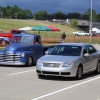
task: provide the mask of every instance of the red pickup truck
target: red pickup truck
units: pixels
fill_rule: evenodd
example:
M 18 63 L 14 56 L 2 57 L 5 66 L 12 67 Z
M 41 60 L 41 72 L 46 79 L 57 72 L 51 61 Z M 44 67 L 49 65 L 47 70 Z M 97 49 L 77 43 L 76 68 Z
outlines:
M 15 35 L 13 34 L 18 34 L 25 33 L 25 31 L 21 30 L 11 30 L 9 31 L 11 32 L 7 33 L 0 32 L 0 37 L 4 37 L 11 38 Z

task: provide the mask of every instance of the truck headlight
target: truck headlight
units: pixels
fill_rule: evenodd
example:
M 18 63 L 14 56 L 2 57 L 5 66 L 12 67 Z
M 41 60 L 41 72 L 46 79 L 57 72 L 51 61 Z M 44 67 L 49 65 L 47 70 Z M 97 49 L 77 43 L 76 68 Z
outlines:
M 25 57 L 25 53 L 21 53 L 21 57 Z
M 37 65 L 41 66 L 42 63 L 41 60 L 38 60 L 37 63 Z
M 62 67 L 68 67 L 74 63 L 71 61 L 70 62 L 66 62 L 62 64 Z

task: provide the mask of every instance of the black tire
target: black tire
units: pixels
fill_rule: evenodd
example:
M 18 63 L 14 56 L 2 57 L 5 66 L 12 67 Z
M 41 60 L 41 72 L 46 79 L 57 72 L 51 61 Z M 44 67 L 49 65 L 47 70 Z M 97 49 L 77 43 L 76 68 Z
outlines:
M 33 62 L 33 60 L 31 56 L 30 56 L 27 61 L 26 66 L 29 66 L 27 67 L 32 66 Z
M 99 74 L 100 72 L 100 61 L 98 61 L 96 69 L 94 72 L 94 73 Z
M 82 78 L 83 72 L 82 66 L 79 66 L 77 70 L 76 79 L 78 80 Z
M 79 36 L 77 33 L 76 36 Z

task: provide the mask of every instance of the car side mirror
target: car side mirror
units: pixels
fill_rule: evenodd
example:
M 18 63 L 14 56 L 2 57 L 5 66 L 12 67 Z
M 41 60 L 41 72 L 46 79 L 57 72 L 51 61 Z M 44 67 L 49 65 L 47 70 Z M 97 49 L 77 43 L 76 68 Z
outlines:
M 47 51 L 45 51 L 46 56 L 49 52 L 50 52 L 52 48 L 48 48 L 50 49 L 47 49 Z
M 84 57 L 88 57 L 89 55 L 89 53 L 85 53 L 84 56 Z
M 49 52 L 47 51 L 45 51 L 46 56 Z

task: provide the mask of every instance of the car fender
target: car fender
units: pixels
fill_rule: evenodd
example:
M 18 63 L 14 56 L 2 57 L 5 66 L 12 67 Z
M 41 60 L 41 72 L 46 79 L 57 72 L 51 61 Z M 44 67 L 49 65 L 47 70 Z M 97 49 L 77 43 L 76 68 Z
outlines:
M 75 68 L 76 66 L 78 68 L 79 65 L 82 65 L 83 67 L 82 59 L 80 57 L 74 61 Z
M 25 52 L 21 52 L 25 54 L 25 57 L 21 57 L 21 61 L 24 61 L 26 63 L 29 57 L 31 56 L 33 60 L 34 63 L 35 61 L 35 55 L 33 51 L 23 51 Z

